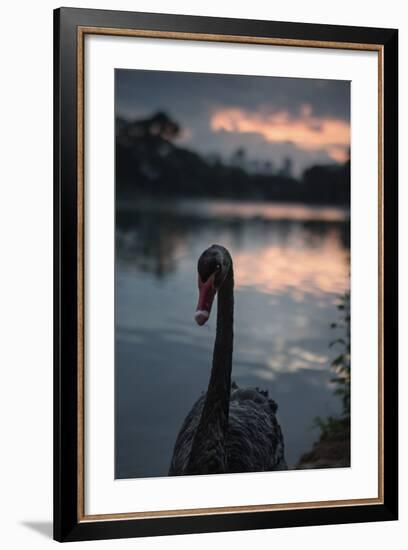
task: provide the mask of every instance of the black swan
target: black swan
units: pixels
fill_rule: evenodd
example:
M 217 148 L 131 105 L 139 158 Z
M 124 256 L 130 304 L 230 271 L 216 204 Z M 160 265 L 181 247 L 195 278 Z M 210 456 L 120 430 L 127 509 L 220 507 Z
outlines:
M 185 419 L 177 438 L 168 475 L 189 475 L 280 470 L 287 468 L 284 456 L 284 443 L 281 430 L 275 415 L 277 408 L 276 402 L 268 398 L 268 393 L 257 388 L 240 389 L 231 379 L 233 343 L 233 318 L 234 300 L 233 291 L 234 283 L 232 258 L 227 249 L 219 245 L 213 245 L 200 256 L 198 263 L 198 277 L 199 297 L 195 318 L 196 322 L 201 326 L 208 320 L 214 296 L 218 292 L 217 325 L 211 374 L 207 391 L 198 399 Z

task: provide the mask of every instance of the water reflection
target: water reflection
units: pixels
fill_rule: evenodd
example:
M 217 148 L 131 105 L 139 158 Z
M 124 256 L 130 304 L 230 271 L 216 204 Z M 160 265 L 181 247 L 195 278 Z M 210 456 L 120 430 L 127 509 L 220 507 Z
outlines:
M 265 247 L 261 250 L 250 250 L 238 253 L 234 257 L 234 263 L 237 272 L 236 281 L 237 287 L 254 285 L 259 291 L 270 293 L 277 293 L 288 292 L 296 299 L 302 299 L 305 293 L 309 293 L 319 297 L 323 293 L 337 293 L 344 292 L 348 282 L 348 278 L 346 268 L 347 252 L 342 248 L 336 233 L 332 232 L 327 235 L 317 248 L 305 248 L 303 241 Z
M 318 434 L 311 427 L 314 417 L 337 413 L 339 405 L 331 392 L 329 365 L 334 353 L 328 346 L 334 335 L 329 326 L 336 317 L 335 305 L 338 294 L 348 290 L 349 226 L 347 213 L 339 209 L 257 203 L 207 202 L 191 202 L 167 203 L 151 202 L 118 204 L 116 217 L 116 477 L 140 477 L 166 474 L 176 435 L 182 421 L 194 401 L 207 386 L 214 338 L 215 319 L 200 330 L 193 322 L 193 312 L 196 301 L 196 262 L 202 251 L 214 242 L 227 246 L 232 253 L 236 280 L 233 379 L 241 386 L 259 386 L 268 390 L 279 405 L 279 416 L 285 436 L 288 462 L 292 467 L 303 452 L 309 449 Z
M 325 207 L 308 207 L 301 205 L 270 205 L 262 203 L 235 203 L 224 201 L 212 202 L 208 201 L 171 203 L 146 201 L 117 209 L 117 249 L 119 260 L 131 267 L 162 277 L 174 271 L 179 261 L 188 254 L 189 240 L 212 229 L 216 240 L 230 247 L 234 257 L 236 286 L 255 286 L 260 292 L 277 293 L 291 290 L 299 296 L 306 291 L 317 295 L 321 292 L 342 293 L 348 288 L 347 262 L 348 258 L 347 242 L 348 238 L 347 214 L 340 209 Z

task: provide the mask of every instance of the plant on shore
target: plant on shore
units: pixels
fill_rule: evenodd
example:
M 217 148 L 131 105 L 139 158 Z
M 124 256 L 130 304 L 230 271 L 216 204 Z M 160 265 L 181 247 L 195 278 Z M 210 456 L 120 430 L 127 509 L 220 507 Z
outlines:
M 350 371 L 350 294 L 346 293 L 339 298 L 337 306 L 339 314 L 339 321 L 331 323 L 331 329 L 342 330 L 342 336 L 337 338 L 330 342 L 329 347 L 335 347 L 339 350 L 339 354 L 331 361 L 331 369 L 335 373 L 331 381 L 335 387 L 334 393 L 340 397 L 342 402 L 342 409 L 340 415 L 336 416 L 328 416 L 327 418 L 315 417 L 315 426 L 319 427 L 321 431 L 321 441 L 341 437 L 348 436 L 350 429 L 350 388 L 351 384 Z

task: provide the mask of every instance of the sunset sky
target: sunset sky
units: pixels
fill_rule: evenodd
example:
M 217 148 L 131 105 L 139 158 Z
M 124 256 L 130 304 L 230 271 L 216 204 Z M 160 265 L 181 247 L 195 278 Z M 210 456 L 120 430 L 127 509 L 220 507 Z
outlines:
M 118 69 L 115 74 L 116 114 L 127 119 L 146 118 L 159 110 L 165 112 L 181 125 L 183 131 L 177 143 L 205 155 L 217 154 L 227 161 L 238 148 L 244 148 L 248 159 L 263 162 L 269 161 L 278 170 L 287 156 L 292 160 L 294 173 L 298 174 L 305 168 L 315 163 L 344 162 L 348 157 L 350 142 L 350 83 L 346 81 L 336 81 L 269 77 L 128 70 Z

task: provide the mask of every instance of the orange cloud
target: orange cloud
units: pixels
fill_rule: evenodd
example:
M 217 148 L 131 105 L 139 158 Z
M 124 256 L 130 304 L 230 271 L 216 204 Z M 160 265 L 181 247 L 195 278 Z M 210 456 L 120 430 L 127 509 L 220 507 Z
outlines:
M 332 159 L 341 162 L 347 161 L 350 142 L 350 125 L 345 121 L 331 117 L 324 117 L 313 115 L 311 105 L 305 104 L 302 108 L 299 116 L 294 116 L 284 110 L 266 114 L 238 108 L 226 108 L 217 110 L 212 116 L 210 122 L 211 127 L 215 132 L 222 131 L 237 133 L 256 133 L 262 135 L 268 142 L 291 142 L 301 149 L 312 151 L 325 150 Z
M 336 146 L 330 146 L 327 151 L 330 157 L 334 160 L 340 163 L 342 163 L 346 162 L 349 158 L 349 151 L 348 147 Z

